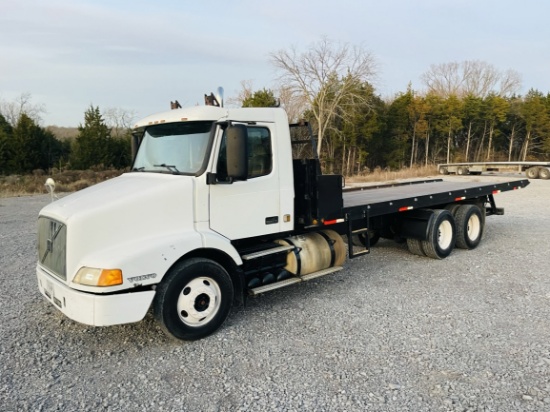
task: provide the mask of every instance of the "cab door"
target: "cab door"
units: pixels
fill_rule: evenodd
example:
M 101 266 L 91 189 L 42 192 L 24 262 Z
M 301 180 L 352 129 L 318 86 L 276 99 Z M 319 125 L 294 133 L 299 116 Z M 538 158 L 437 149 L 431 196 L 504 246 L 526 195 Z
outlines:
M 210 212 L 210 225 L 211 229 L 232 240 L 252 237 L 279 232 L 282 220 L 280 205 L 279 173 L 274 153 L 276 153 L 273 124 L 269 123 L 264 124 L 259 123 L 252 125 L 246 125 L 248 153 L 248 173 L 246 181 L 224 182 L 224 176 L 227 172 L 227 167 L 225 161 L 225 131 L 221 139 L 219 146 L 215 172 L 217 177 L 217 183 L 211 184 L 209 204 Z

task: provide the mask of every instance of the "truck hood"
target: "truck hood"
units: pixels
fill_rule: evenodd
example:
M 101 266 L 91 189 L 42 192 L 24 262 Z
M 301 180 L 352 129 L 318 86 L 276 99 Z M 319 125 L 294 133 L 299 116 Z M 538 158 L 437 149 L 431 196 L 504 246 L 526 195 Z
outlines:
M 72 219 L 79 219 L 86 216 L 105 213 L 112 215 L 116 210 L 123 208 L 126 212 L 139 211 L 143 218 L 151 217 L 155 211 L 159 212 L 176 204 L 181 197 L 191 199 L 193 183 L 191 177 L 157 173 L 127 173 L 113 179 L 97 184 L 64 197 L 46 206 L 41 210 L 40 215 L 46 215 L 67 224 Z
M 107 250 L 116 246 L 151 242 L 153 237 L 168 236 L 194 231 L 194 202 L 195 178 L 190 176 L 150 173 L 129 173 L 69 195 L 43 208 L 39 214 L 66 225 L 67 270 L 70 274 L 86 263 L 88 256 L 102 250 Z

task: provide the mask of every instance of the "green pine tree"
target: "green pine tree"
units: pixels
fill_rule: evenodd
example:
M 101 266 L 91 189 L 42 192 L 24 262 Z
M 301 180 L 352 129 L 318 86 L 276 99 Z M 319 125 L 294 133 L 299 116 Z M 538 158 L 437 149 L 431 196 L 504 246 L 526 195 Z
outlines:
M 277 106 L 277 100 L 274 96 L 273 90 L 268 90 L 264 88 L 255 92 L 251 96 L 244 99 L 242 103 L 242 107 L 273 107 Z
M 92 166 L 101 167 L 111 166 L 113 162 L 113 155 L 111 149 L 111 133 L 109 127 L 106 125 L 98 107 L 91 106 L 85 113 L 85 119 L 84 124 L 78 127 L 79 133 L 73 143 L 71 150 L 70 162 L 71 168 L 83 170 L 91 168 Z

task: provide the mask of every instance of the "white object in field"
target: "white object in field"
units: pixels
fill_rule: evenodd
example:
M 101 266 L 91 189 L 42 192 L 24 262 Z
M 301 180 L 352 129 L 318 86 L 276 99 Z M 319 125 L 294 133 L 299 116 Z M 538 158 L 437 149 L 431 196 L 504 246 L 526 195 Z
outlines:
M 45 183 L 45 185 L 49 192 L 51 196 L 51 200 L 52 202 L 58 197 L 54 194 L 55 188 L 55 182 L 52 178 L 48 178 Z

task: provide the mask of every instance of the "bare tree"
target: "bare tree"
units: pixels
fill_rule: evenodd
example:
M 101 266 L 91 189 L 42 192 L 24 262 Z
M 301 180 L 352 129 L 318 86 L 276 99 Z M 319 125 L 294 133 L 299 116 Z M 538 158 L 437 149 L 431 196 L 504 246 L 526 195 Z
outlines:
M 254 92 L 253 84 L 253 80 L 247 79 L 249 80 L 243 80 L 240 82 L 241 88 L 237 93 L 237 97 L 231 97 L 226 100 L 226 103 L 231 106 L 242 107 L 243 102 L 252 96 Z
M 304 52 L 298 52 L 294 47 L 289 50 L 280 50 L 271 54 L 272 63 L 280 70 L 281 74 L 279 79 L 288 92 L 303 99 L 316 121 L 318 136 L 317 152 L 320 154 L 325 134 L 334 116 L 345 115 L 346 110 L 339 110 L 343 102 L 356 102 L 363 100 L 363 96 L 357 93 L 357 84 L 371 80 L 375 73 L 375 61 L 373 56 L 361 47 L 350 45 L 346 43 L 336 43 L 324 38 L 313 44 Z
M 516 93 L 520 90 L 522 83 L 521 75 L 516 71 L 509 69 L 503 73 L 501 77 L 499 86 L 500 90 L 499 95 L 504 96 L 508 96 L 512 95 Z
M 521 78 L 518 72 L 513 70 L 509 70 L 502 72 L 487 62 L 472 60 L 474 61 L 454 62 L 432 65 L 429 70 L 420 77 L 430 92 L 445 98 L 451 96 L 463 97 L 467 95 L 484 98 L 491 94 L 495 94 L 501 96 L 509 96 L 517 92 L 521 86 Z
M 30 118 L 37 124 L 41 123 L 42 119 L 41 116 L 47 112 L 43 104 L 35 104 L 31 102 L 33 96 L 29 93 L 25 92 L 12 101 L 0 100 L 0 112 L 12 127 L 14 128 L 22 114 L 26 114 Z
M 116 137 L 122 137 L 132 128 L 136 115 L 135 110 L 127 110 L 127 109 L 111 107 L 104 110 L 102 114 L 108 127 L 112 128 L 111 129 L 111 136 Z
M 288 115 L 289 121 L 293 122 L 297 122 L 302 118 L 307 106 L 306 102 L 302 95 L 295 93 L 291 88 L 287 86 L 282 85 L 278 88 L 277 92 L 281 107 L 284 108 Z

